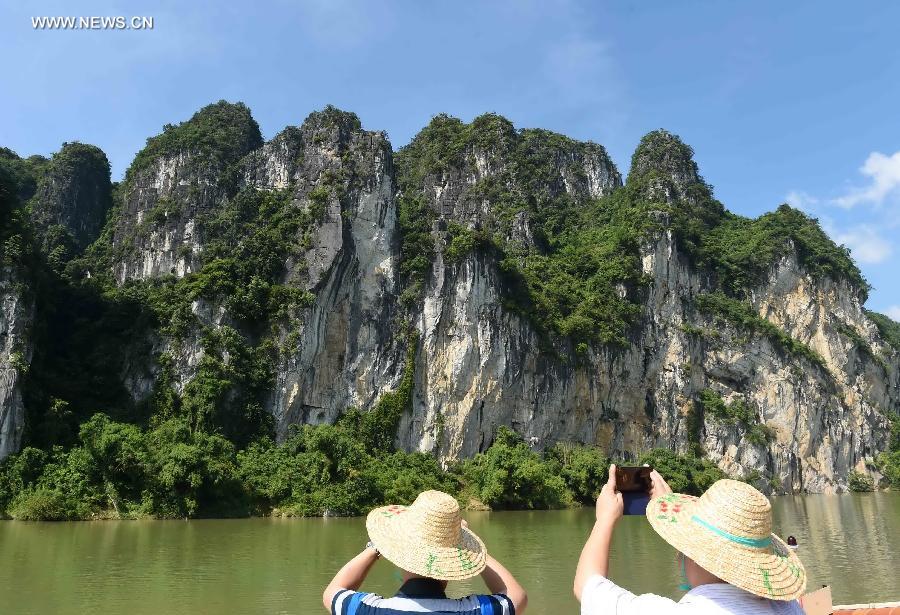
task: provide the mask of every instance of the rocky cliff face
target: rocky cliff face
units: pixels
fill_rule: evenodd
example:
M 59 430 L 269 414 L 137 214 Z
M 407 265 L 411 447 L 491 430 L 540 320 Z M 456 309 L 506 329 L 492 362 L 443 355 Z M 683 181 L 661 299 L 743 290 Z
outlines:
M 402 443 L 409 448 L 436 452 L 449 457 L 468 456 L 486 448 L 498 425 L 510 425 L 538 447 L 560 441 L 595 442 L 615 456 L 632 457 L 651 447 L 673 447 L 684 454 L 692 447 L 691 419 L 702 391 L 712 389 L 729 401 L 744 400 L 773 433 L 769 442 L 748 441 L 745 428 L 712 417 L 702 417 L 698 437 L 704 451 L 729 474 L 743 476 L 758 472 L 777 491 L 831 492 L 845 488 L 849 470 L 864 470 L 864 461 L 886 448 L 889 426 L 883 410 L 897 410 L 897 361 L 883 365 L 864 354 L 839 332 L 839 326 L 859 330 L 875 348 L 881 345 L 859 305 L 834 292 L 831 282 L 824 288 L 816 286 L 790 258 L 773 269 L 771 283 L 757 290 L 758 312 L 794 321 L 785 329 L 797 339 L 806 340 L 826 358 L 825 368 L 787 354 L 768 338 L 710 318 L 690 308 L 692 297 L 702 292 L 707 283 L 682 257 L 669 231 L 642 246 L 643 271 L 652 279 L 636 340 L 625 350 L 595 349 L 575 364 L 543 349 L 542 339 L 528 322 L 504 309 L 496 262 L 474 255 L 450 269 L 437 260 L 419 326 L 423 333 L 422 356 L 418 368 L 413 412 L 401 428 Z
M 282 327 L 279 333 L 284 349 L 276 370 L 275 383 L 266 407 L 275 417 L 278 435 L 283 437 L 291 424 L 333 422 L 344 409 L 353 406 L 368 407 L 383 393 L 393 389 L 402 371 L 403 340 L 396 336 L 397 301 L 397 211 L 395 206 L 391 147 L 383 133 L 363 131 L 356 116 L 331 110 L 312 114 L 299 129 L 289 128 L 248 158 L 243 166 L 245 183 L 257 190 L 289 190 L 293 201 L 307 208 L 318 199 L 322 210 L 306 240 L 287 262 L 280 281 L 313 293 L 314 299 L 292 327 Z
M 115 219 L 112 238 L 116 279 L 120 283 L 169 275 L 182 276 L 198 269 L 202 229 L 198 227 L 198 217 L 213 211 L 226 201 L 234 185 L 234 165 L 245 155 L 261 145 L 262 141 L 258 126 L 246 106 L 217 103 L 203 109 L 186 122 L 177 126 L 168 125 L 162 134 L 150 139 L 129 170 L 122 188 L 122 202 Z
M 22 381 L 29 368 L 33 351 L 30 333 L 34 315 L 33 298 L 29 296 L 20 274 L 12 267 L 5 266 L 0 271 L 0 459 L 19 450 L 25 425 L 25 410 L 23 402 Z
M 73 253 L 81 251 L 99 236 L 112 201 L 109 163 L 103 151 L 94 146 L 78 143 L 65 143 L 44 168 L 31 201 L 35 224 L 45 237 L 49 251 L 62 242 L 71 243 L 69 247 Z M 64 239 L 61 234 L 68 235 Z
M 900 355 L 880 334 L 863 309 L 865 291 L 844 254 L 827 241 L 820 258 L 837 259 L 826 273 L 792 242 L 791 225 L 816 225 L 796 212 L 781 210 L 763 223 L 788 232 L 759 253 L 762 260 L 720 253 L 734 243 L 732 235 L 755 223 L 727 214 L 700 177 L 689 147 L 664 130 L 648 135 L 635 153 L 627 186 L 603 147 L 539 130 L 517 130 L 500 116 L 485 115 L 468 124 L 440 115 L 408 146 L 395 155 L 384 134 L 363 130 L 356 116 L 327 107 L 264 143 L 246 107 L 218 102 L 148 142 L 127 175 L 109 228 L 105 265 L 120 288 L 177 289 L 155 307 L 166 318 L 129 351 L 122 379 L 138 404 L 159 395 L 160 386 L 189 396 L 191 383 L 208 380 L 211 359 L 220 379 L 248 353 L 271 368 L 265 376 L 236 383 L 222 403 L 257 404 L 272 418 L 279 439 L 292 424 L 331 422 L 350 406 L 368 409 L 400 383 L 408 356 L 414 357 L 412 407 L 401 417 L 396 440 L 405 449 L 431 452 L 448 461 L 486 449 L 500 425 L 510 425 L 538 449 L 562 440 L 598 444 L 615 456 L 632 457 L 653 446 L 705 453 L 730 474 L 754 475 L 772 490 L 825 492 L 845 490 L 848 474 L 887 446 L 889 412 L 900 410 Z M 16 329 L 6 314 L 2 330 Z M 165 307 L 183 300 L 183 310 Z
M 173 358 L 173 383 L 180 391 L 194 376 L 204 354 L 203 338 L 210 328 L 235 327 L 252 343 L 258 342 L 261 327 L 279 346 L 273 380 L 261 403 L 275 419 L 276 433 L 283 437 L 291 424 L 334 421 L 342 410 L 352 406 L 366 407 L 396 384 L 402 370 L 403 340 L 396 337 L 397 259 L 397 215 L 394 199 L 392 151 L 383 133 L 363 131 L 356 116 L 331 109 L 311 114 L 301 127 L 289 127 L 263 145 L 247 138 L 238 149 L 228 150 L 223 143 L 221 157 L 230 167 L 207 165 L 208 156 L 170 147 L 150 159 L 145 169 L 131 173 L 113 241 L 115 259 L 111 266 L 119 282 L 203 273 L 236 246 L 210 248 L 220 242 L 222 221 L 214 214 L 252 195 L 275 195 L 286 203 L 286 217 L 311 220 L 280 239 L 263 237 L 266 242 L 284 241 L 286 250 L 272 285 L 301 290 L 310 295 L 303 307 L 275 317 L 259 314 L 257 323 L 237 322 L 227 308 L 230 298 L 219 295 L 197 298 L 191 307 L 193 325 L 184 337 L 157 342 L 158 351 Z M 224 130 L 235 114 L 252 122 L 245 110 L 219 104 L 213 114 L 206 108 L 185 124 L 168 130 L 173 134 L 205 129 Z M 153 390 L 152 369 L 139 366 L 129 381 L 135 400 L 145 399 Z
M 646 236 L 639 249 L 645 284 L 640 291 L 642 308 L 625 348 L 593 346 L 582 355 L 572 352 L 573 340 L 558 339 L 548 347 L 545 336 L 517 311 L 508 309 L 508 291 L 494 253 L 474 251 L 461 261 L 446 264 L 440 251 L 447 223 L 472 224 L 473 202 L 487 211 L 492 207 L 472 187 L 504 166 L 475 143 L 457 169 L 422 181 L 436 219 L 434 233 L 438 246 L 416 323 L 422 334 L 413 411 L 401 426 L 402 445 L 452 458 L 484 451 L 498 425 L 510 425 L 538 448 L 560 441 L 595 442 L 615 456 L 631 457 L 651 447 L 673 447 L 685 453 L 697 445 L 729 474 L 744 476 L 758 473 L 772 490 L 826 492 L 845 489 L 848 471 L 864 469 L 864 461 L 887 446 L 886 411 L 897 411 L 898 354 L 881 339 L 861 308 L 860 291 L 845 280 L 812 277 L 790 250 L 749 293 L 753 311 L 823 359 L 823 363 L 786 351 L 778 338 L 705 313 L 694 305 L 697 297 L 716 290 L 720 282 L 681 251 L 668 215 L 657 211 L 658 228 Z M 633 160 L 634 191 L 646 200 L 700 208 L 699 217 L 717 214 L 721 206 L 703 199 L 708 194 L 687 147 L 667 132 L 651 134 Z M 696 402 L 706 390 L 719 395 L 725 404 L 741 403 L 750 408 L 765 437 L 748 437 L 749 424 L 704 414 Z M 595 193 L 573 194 L 577 202 L 615 190 L 618 175 L 611 163 L 602 157 L 591 162 L 608 181 Z M 514 193 L 526 179 L 514 172 L 503 184 Z M 563 183 L 550 180 L 542 188 L 550 193 Z M 527 250 L 541 251 L 540 243 L 533 240 Z
M 34 299 L 27 268 L 22 265 L 30 251 L 31 240 L 23 231 L 21 208 L 22 199 L 33 196 L 37 184 L 36 169 L 46 164 L 46 159 L 37 156 L 25 161 L 9 149 L 0 148 L 0 460 L 20 449 L 25 426 L 25 409 L 23 399 L 23 381 L 29 369 L 32 358 L 32 327 L 34 316 Z

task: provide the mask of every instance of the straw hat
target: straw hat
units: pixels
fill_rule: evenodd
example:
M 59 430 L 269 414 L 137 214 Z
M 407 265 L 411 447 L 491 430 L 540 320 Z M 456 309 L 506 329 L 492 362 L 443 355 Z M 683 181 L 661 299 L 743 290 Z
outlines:
M 806 573 L 797 555 L 778 537 L 772 533 L 772 511 L 768 498 L 748 484 L 726 479 L 717 481 L 699 498 L 687 495 L 673 493 L 654 498 L 648 505 L 646 513 L 651 526 L 666 541 L 706 570 L 726 582 L 759 596 L 775 600 L 790 600 L 798 598 L 806 588 Z
M 486 548 L 481 539 L 467 528 L 463 528 L 460 508 L 456 499 L 446 493 L 432 490 L 422 492 L 410 506 L 394 505 L 377 508 L 369 513 L 366 523 L 369 536 L 378 551 L 387 559 L 405 571 L 441 580 L 460 580 L 478 575 L 485 568 Z

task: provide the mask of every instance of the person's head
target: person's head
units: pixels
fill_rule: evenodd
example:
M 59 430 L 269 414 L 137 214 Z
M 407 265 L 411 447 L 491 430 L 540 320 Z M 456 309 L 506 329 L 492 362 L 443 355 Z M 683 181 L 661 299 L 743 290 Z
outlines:
M 426 491 L 421 493 L 410 506 L 393 505 L 377 508 L 369 513 L 366 523 L 369 536 L 378 551 L 401 570 L 404 581 L 414 578 L 427 578 L 443 581 L 466 579 L 480 574 L 486 565 L 486 548 L 480 538 L 463 525 L 459 504 L 454 497 L 439 491 Z
M 727 479 L 718 481 L 701 497 L 672 493 L 651 500 L 647 508 L 647 517 L 655 531 L 680 552 L 680 564 L 687 585 L 691 587 L 710 583 L 725 582 L 760 596 L 777 600 L 792 600 L 802 595 L 806 582 L 806 575 L 802 564 L 793 551 L 771 531 L 772 523 L 771 504 L 763 494 L 748 484 Z
M 796 538 L 792 535 L 789 535 L 787 539 L 787 544 L 790 546 L 797 546 L 797 542 Z

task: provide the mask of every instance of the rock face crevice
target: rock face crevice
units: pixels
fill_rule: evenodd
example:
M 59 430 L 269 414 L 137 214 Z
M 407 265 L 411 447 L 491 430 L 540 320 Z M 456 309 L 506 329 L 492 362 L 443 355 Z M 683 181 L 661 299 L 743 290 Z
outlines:
M 409 331 L 417 332 L 411 408 L 400 418 L 396 442 L 402 449 L 429 452 L 447 462 L 486 450 L 500 425 L 511 426 L 538 450 L 562 441 L 596 444 L 613 456 L 632 459 L 653 446 L 705 454 L 730 475 L 757 476 L 770 490 L 828 492 L 846 490 L 849 473 L 888 447 L 888 413 L 900 411 L 900 353 L 885 340 L 863 307 L 865 291 L 847 275 L 821 275 L 789 241 L 741 289 L 742 322 L 704 308 L 703 297 L 722 294 L 730 280 L 708 260 L 698 237 L 684 230 L 732 221 L 702 179 L 689 147 L 665 130 L 647 135 L 634 155 L 627 185 L 602 146 L 539 130 L 518 130 L 498 115 L 485 115 L 468 124 L 441 115 L 396 156 L 384 133 L 364 130 L 356 116 L 330 107 L 264 141 L 246 106 L 217 103 L 149 141 L 126 177 L 104 235 L 97 228 L 84 235 L 106 250 L 108 273 L 120 288 L 171 284 L 205 275 L 213 245 L 222 257 L 219 214 L 249 194 L 276 195 L 290 217 L 305 221 L 287 241 L 282 265 L 272 285 L 301 297 L 283 309 L 254 317 L 235 313 L 227 297 L 202 293 L 190 303 L 191 324 L 176 338 L 158 328 L 134 344 L 120 373 L 136 404 L 152 397 L 164 372 L 180 394 L 196 376 L 207 352 L 209 331 L 237 331 L 250 346 L 269 342 L 275 349 L 271 380 L 261 402 L 281 440 L 295 424 L 332 422 L 350 407 L 370 410 L 383 394 L 396 390 L 405 372 Z M 612 280 L 595 280 L 622 318 L 615 339 L 601 341 L 580 320 L 553 319 L 541 312 L 567 299 L 540 297 L 520 272 L 544 266 L 550 277 L 589 210 L 596 224 L 597 246 L 608 240 L 598 219 L 625 229 L 621 216 L 632 216 L 635 233 L 591 261 L 590 241 L 561 266 L 567 276 L 590 276 L 596 263 L 628 253 Z M 8 366 L 14 349 L 28 362 L 30 307 L 5 278 L 0 350 Z M 18 449 L 23 417 L 18 371 L 7 367 L 0 385 L 0 456 Z M 746 410 L 739 421 L 704 411 L 704 395 Z M 62 190 L 60 212 L 76 197 Z M 412 228 L 424 236 L 416 244 L 406 242 Z

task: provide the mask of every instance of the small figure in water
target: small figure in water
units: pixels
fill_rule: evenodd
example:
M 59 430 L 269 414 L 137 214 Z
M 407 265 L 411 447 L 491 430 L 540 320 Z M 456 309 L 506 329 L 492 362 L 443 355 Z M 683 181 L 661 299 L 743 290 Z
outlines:
M 798 544 L 796 539 L 793 535 L 789 535 L 787 539 L 787 544 L 790 549 L 794 550 L 798 549 Z
M 652 594 L 636 595 L 608 579 L 609 555 L 614 527 L 623 513 L 623 498 L 616 488 L 615 466 L 610 466 L 608 479 L 596 501 L 596 521 L 579 559 L 574 584 L 575 597 L 581 602 L 581 615 L 681 614 L 698 613 L 709 615 L 744 614 L 804 615 L 798 599 L 806 587 L 806 572 L 797 555 L 779 538 L 771 532 L 772 520 L 771 504 L 763 494 L 748 484 L 731 480 L 719 480 L 701 497 L 673 493 L 661 475 L 654 470 L 651 474 L 651 500 L 645 512 L 651 527 L 667 542 L 677 550 L 685 594 L 679 602 Z
M 409 506 L 394 505 L 377 508 L 368 514 L 366 525 L 370 540 L 365 549 L 341 568 L 323 593 L 323 605 L 333 615 L 401 615 L 405 613 L 452 613 L 462 615 L 521 615 L 525 610 L 527 599 L 526 592 L 507 569 L 488 555 L 483 541 L 470 530 L 462 519 L 458 501 L 453 497 L 440 491 L 425 491 Z M 399 568 L 402 574 L 403 584 L 394 597 L 386 598 L 372 593 L 358 592 L 369 571 L 381 555 Z M 491 595 L 473 595 L 458 599 L 448 599 L 445 593 L 448 581 L 467 579 L 480 574 Z

